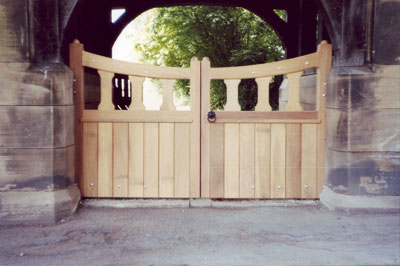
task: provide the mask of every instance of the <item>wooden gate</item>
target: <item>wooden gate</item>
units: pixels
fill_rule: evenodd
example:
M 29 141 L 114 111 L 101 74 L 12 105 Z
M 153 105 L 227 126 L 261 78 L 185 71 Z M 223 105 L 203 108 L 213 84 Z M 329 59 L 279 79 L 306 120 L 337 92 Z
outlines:
M 76 41 L 70 47 L 70 65 L 75 75 L 76 141 L 76 172 L 83 197 L 149 198 L 318 198 L 325 179 L 325 91 L 327 74 L 331 64 L 331 46 L 324 41 L 313 54 L 277 62 L 243 67 L 211 68 L 207 57 L 201 63 L 194 57 L 189 68 L 158 67 L 124 62 L 89 53 L 83 50 L 83 45 Z M 289 83 L 289 101 L 285 112 L 273 112 L 269 105 L 268 86 L 273 75 L 287 75 Z M 101 101 L 97 110 L 84 110 L 84 67 L 97 69 L 101 80 Z M 317 68 L 316 111 L 303 111 L 300 102 L 300 77 L 305 69 Z M 131 83 L 132 103 L 128 111 L 116 110 L 112 102 L 112 79 L 115 73 L 128 75 Z M 161 79 L 163 102 L 159 111 L 147 111 L 143 104 L 143 82 L 145 77 Z M 238 86 L 241 79 L 255 78 L 258 86 L 258 103 L 254 111 L 241 111 L 238 101 Z M 223 111 L 217 111 L 215 122 L 209 122 L 207 118 L 210 107 L 210 82 L 214 79 L 223 79 L 227 87 L 227 102 Z M 173 101 L 173 86 L 176 79 L 190 79 L 190 111 L 176 111 Z

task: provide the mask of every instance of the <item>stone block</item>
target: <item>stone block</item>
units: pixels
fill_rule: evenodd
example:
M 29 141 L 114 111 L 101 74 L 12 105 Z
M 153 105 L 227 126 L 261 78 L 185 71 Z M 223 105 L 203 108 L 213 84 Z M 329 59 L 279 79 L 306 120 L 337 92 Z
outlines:
M 0 148 L 56 148 L 69 146 L 74 144 L 74 106 L 70 105 L 64 106 L 0 106 Z
M 74 146 L 72 145 L 64 148 L 52 149 L 0 149 L 0 191 L 49 191 L 66 188 L 75 182 L 74 153 Z

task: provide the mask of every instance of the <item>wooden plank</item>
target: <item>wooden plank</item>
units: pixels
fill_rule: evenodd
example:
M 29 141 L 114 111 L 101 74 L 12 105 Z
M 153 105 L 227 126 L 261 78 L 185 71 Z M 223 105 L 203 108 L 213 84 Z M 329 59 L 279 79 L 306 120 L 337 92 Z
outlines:
M 269 85 L 272 78 L 273 77 L 265 77 L 263 78 L 258 78 L 255 80 L 257 84 L 258 94 L 258 99 L 257 104 L 255 107 L 255 111 L 262 112 L 272 111 L 272 107 L 270 106 L 269 99 Z
M 176 108 L 173 102 L 173 88 L 176 81 L 177 80 L 165 79 L 161 79 L 160 81 L 162 85 L 162 103 L 160 107 L 160 110 L 176 111 Z
M 158 122 L 173 123 L 187 123 L 193 121 L 193 114 L 189 111 L 178 111 L 174 112 L 168 111 L 136 111 L 114 110 L 110 111 L 88 110 L 84 110 L 83 113 L 82 122 L 119 122 L 142 123 L 154 123 Z
M 83 45 L 78 40 L 74 40 L 70 45 L 69 60 L 69 66 L 73 72 L 75 81 L 74 84 L 74 91 L 76 92 L 74 95 L 74 99 L 75 115 L 74 113 L 75 123 L 74 131 L 75 139 L 75 181 L 79 184 L 81 189 L 83 189 L 83 184 L 82 180 L 83 172 L 82 162 L 83 158 L 82 156 L 83 138 L 83 125 L 80 121 L 84 107 L 84 70 L 82 62 Z
M 174 149 L 175 145 L 174 130 L 174 123 L 160 123 L 159 126 L 159 197 L 168 198 L 174 197 Z
M 143 164 L 144 142 L 144 125 L 141 123 L 130 123 L 129 126 L 129 187 L 129 197 L 143 197 L 143 188 L 144 184 L 143 175 Z
M 317 187 L 316 189 L 317 181 L 317 141 L 318 143 L 317 134 L 317 125 L 306 124 L 302 125 L 301 158 L 301 182 L 302 186 L 301 191 L 301 198 L 317 198 Z
M 222 111 L 216 111 L 216 123 L 269 123 L 267 124 L 276 123 L 280 124 L 285 123 L 320 123 L 320 120 L 318 120 L 318 112 L 313 111 L 297 112 L 260 112 L 244 111 L 240 112 Z
M 210 154 L 210 198 L 224 198 L 224 124 L 210 124 L 210 146 L 212 150 Z
M 285 170 L 286 160 L 286 147 L 285 143 L 286 133 L 286 128 L 285 124 L 272 124 L 271 127 L 271 198 L 285 198 L 285 178 L 286 174 Z
M 98 197 L 113 197 L 113 125 L 110 123 L 99 123 L 98 126 Z
M 97 197 L 98 182 L 97 181 L 97 166 L 98 168 L 97 153 L 98 129 L 98 125 L 94 123 L 84 123 L 83 126 L 83 173 L 82 182 L 83 180 L 82 195 L 84 197 Z
M 287 124 L 286 127 L 286 198 L 301 198 L 301 124 Z
M 288 79 L 289 91 L 288 103 L 286 107 L 285 111 L 302 111 L 303 109 L 300 103 L 300 87 L 301 89 L 300 80 L 301 76 L 303 72 L 304 71 L 299 72 L 287 74 Z
M 240 140 L 239 131 L 239 124 L 225 124 L 225 138 L 224 145 L 225 149 L 224 162 L 224 198 L 239 198 L 239 188 L 240 190 L 239 181 L 239 145 L 239 138 Z
M 98 73 L 100 77 L 101 82 L 100 87 L 100 91 L 101 95 L 100 99 L 100 103 L 98 107 L 98 110 L 113 110 L 115 109 L 114 105 L 112 101 L 112 80 L 114 76 L 114 73 L 108 72 L 103 71 L 99 70 Z
M 256 124 L 255 127 L 255 190 L 255 198 L 271 198 L 271 135 L 271 124 Z
M 143 84 L 145 80 L 145 78 L 143 77 L 129 76 L 129 79 L 132 85 L 131 87 L 132 93 L 132 101 L 130 107 L 129 105 L 129 110 L 133 111 L 144 110 L 145 110 L 145 106 L 143 102 Z
M 320 62 L 319 54 L 317 53 L 310 54 L 294 58 L 271 63 L 259 64 L 247 66 L 229 67 L 211 68 L 209 75 L 211 79 L 248 79 L 257 78 L 268 77 L 290 73 L 297 72 L 303 70 L 312 68 L 317 67 Z
M 175 124 L 175 169 L 174 196 L 177 198 L 190 198 L 190 136 L 190 124 Z
M 128 139 L 128 123 L 113 123 L 113 129 L 114 133 L 113 134 L 113 197 L 128 197 L 128 150 L 129 146 Z
M 200 103 L 201 99 L 201 63 L 196 57 L 192 57 L 190 64 L 191 71 L 190 84 L 191 110 L 193 117 L 193 121 L 190 127 L 190 197 L 200 197 L 201 193 L 200 179 L 201 171 L 201 148 L 200 143 L 201 135 L 200 131 L 201 117 L 201 107 Z
M 156 123 L 145 123 L 144 126 L 144 197 L 148 197 L 155 198 L 159 196 L 159 134 L 159 125 Z
M 255 137 L 254 124 L 240 124 L 240 186 L 240 198 L 254 198 L 255 182 Z
M 325 126 L 325 118 L 322 119 L 323 123 L 322 124 L 318 124 L 318 129 L 317 156 L 317 198 L 319 198 L 324 186 L 325 186 L 325 155 L 326 157 L 325 151 L 326 147 L 325 136 L 326 129 Z
M 210 198 L 210 192 L 209 190 L 210 186 L 210 153 L 210 124 L 207 120 L 207 114 L 210 110 L 210 80 L 209 76 L 210 68 L 210 61 L 206 56 L 201 63 L 201 127 L 201 185 L 201 198 Z
M 127 75 L 153 78 L 170 79 L 190 79 L 191 69 L 187 68 L 173 67 L 162 67 L 136 63 L 132 63 L 124 61 L 118 60 L 84 51 L 82 57 L 83 65 L 88 67 L 105 71 Z
M 226 83 L 226 88 L 227 100 L 226 104 L 224 107 L 224 111 L 240 111 L 241 109 L 238 99 L 239 99 L 238 94 L 239 89 L 238 86 L 241 80 L 240 79 L 237 79 L 233 80 L 224 80 L 225 85 Z

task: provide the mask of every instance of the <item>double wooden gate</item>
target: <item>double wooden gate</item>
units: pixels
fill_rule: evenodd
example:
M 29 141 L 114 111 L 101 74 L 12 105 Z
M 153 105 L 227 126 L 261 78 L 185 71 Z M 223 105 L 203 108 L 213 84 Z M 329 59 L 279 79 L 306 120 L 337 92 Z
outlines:
M 331 63 L 331 46 L 324 41 L 319 45 L 316 53 L 278 62 L 241 67 L 211 68 L 209 60 L 205 58 L 201 62 L 193 58 L 189 68 L 160 67 L 123 62 L 83 51 L 83 45 L 76 41 L 70 45 L 70 65 L 75 75 L 76 137 L 76 171 L 83 197 L 149 198 L 318 198 L 325 179 L 325 91 L 327 74 Z M 272 76 L 286 74 L 289 85 L 289 99 L 285 112 L 273 112 L 269 104 L 268 86 Z M 84 110 L 84 67 L 97 69 L 101 80 L 101 101 L 97 110 Z M 317 68 L 316 97 L 316 111 L 303 111 L 300 102 L 300 77 L 305 69 Z M 116 110 L 112 102 L 112 80 L 115 73 L 128 75 L 131 85 L 132 103 L 127 110 Z M 255 78 L 258 86 L 258 103 L 254 111 L 241 111 L 238 102 L 238 86 L 241 80 Z M 227 102 L 223 111 L 217 111 L 215 122 L 209 122 L 207 118 L 210 107 L 210 80 L 224 80 L 227 88 Z M 163 101 L 159 111 L 146 110 L 143 101 L 143 83 L 145 78 L 159 78 L 162 85 Z M 176 111 L 173 101 L 173 86 L 177 79 L 190 80 L 190 111 Z

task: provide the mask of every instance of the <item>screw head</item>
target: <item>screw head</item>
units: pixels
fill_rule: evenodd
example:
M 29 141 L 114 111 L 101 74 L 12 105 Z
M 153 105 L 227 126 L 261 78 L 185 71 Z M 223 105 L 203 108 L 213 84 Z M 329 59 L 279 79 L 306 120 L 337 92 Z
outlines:
M 280 66 L 278 66 L 277 69 L 282 69 L 282 67 Z
M 277 189 L 281 189 L 282 188 L 280 184 L 279 186 L 278 184 Z
M 117 188 L 121 188 L 121 185 L 117 185 Z
M 144 185 L 144 189 L 147 189 L 147 187 L 148 186 Z
M 322 94 L 323 98 L 324 97 L 328 96 L 326 94 Z
M 253 189 L 255 189 L 255 186 L 253 185 L 250 187 Z
M 305 65 L 309 65 L 309 62 L 307 61 L 306 60 Z
M 309 189 L 309 186 L 307 185 L 305 185 L 304 188 Z
M 93 187 L 95 185 L 92 183 L 90 183 L 90 187 Z

